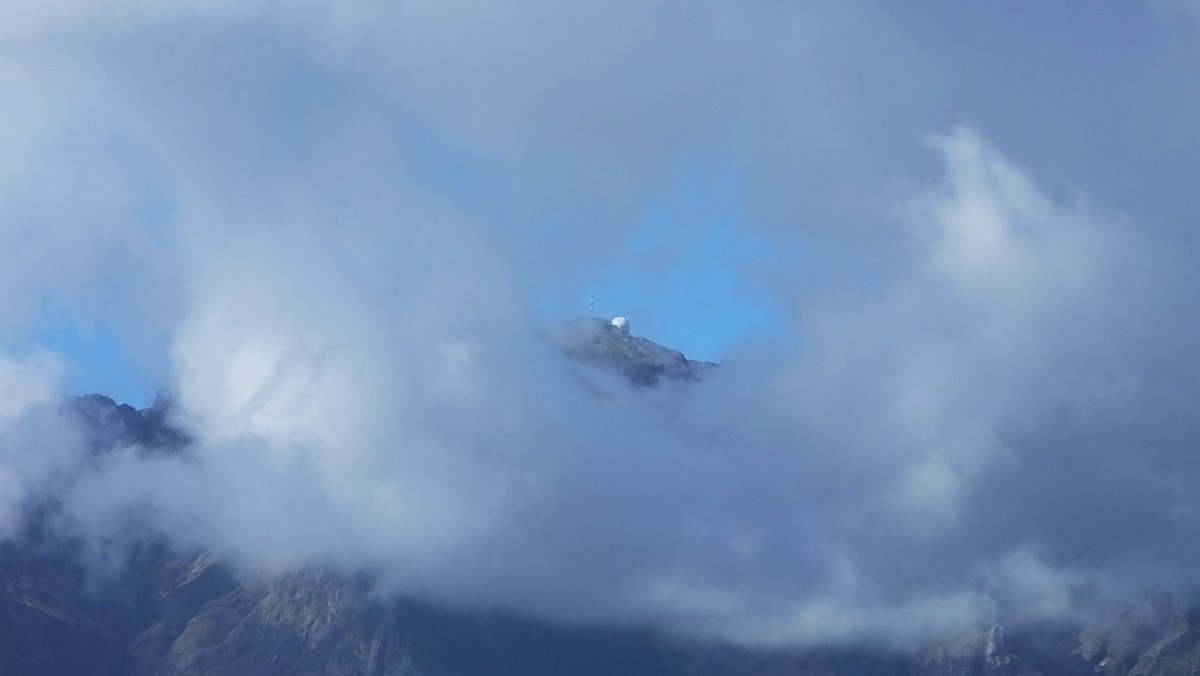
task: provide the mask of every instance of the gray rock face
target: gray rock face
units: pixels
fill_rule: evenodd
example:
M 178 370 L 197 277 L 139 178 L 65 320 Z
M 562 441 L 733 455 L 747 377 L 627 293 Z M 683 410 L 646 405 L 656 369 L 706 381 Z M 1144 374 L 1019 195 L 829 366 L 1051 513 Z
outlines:
M 30 507 L 22 534 L 0 544 L 0 676 L 210 676 L 236 674 L 336 676 L 552 676 L 642 675 L 647 676 L 899 675 L 918 676 L 1161 676 L 1200 673 L 1200 614 L 1164 607 L 1156 617 L 1118 622 L 1107 632 L 1086 632 L 1070 626 L 996 627 L 968 640 L 903 654 L 865 647 L 809 650 L 804 652 L 758 651 L 670 636 L 642 627 L 562 627 L 506 613 L 442 609 L 417 599 L 374 595 L 369 580 L 311 568 L 265 579 L 242 579 L 205 552 L 177 552 L 162 538 L 150 536 L 128 547 L 126 568 L 100 580 L 83 570 L 81 542 L 61 538 L 47 527 L 56 508 L 52 499 Z M 567 325 L 556 338 L 572 358 L 614 368 L 645 387 L 664 379 L 690 380 L 712 367 L 589 318 Z M 187 441 L 164 425 L 165 415 L 122 407 L 103 397 L 86 397 L 72 403 L 96 452 L 173 452 Z
M 160 397 L 150 408 L 138 410 L 126 404 L 118 404 L 109 397 L 97 393 L 77 397 L 67 402 L 64 407 L 68 416 L 76 420 L 84 434 L 85 442 L 93 452 L 107 452 L 116 447 L 134 446 L 144 453 L 173 453 L 188 444 L 187 436 L 169 424 L 166 419 L 169 403 Z
M 580 363 L 598 365 L 614 369 L 624 374 L 635 384 L 646 386 L 656 385 L 660 379 L 682 381 L 696 380 L 708 369 L 714 367 L 713 363 L 689 360 L 680 352 L 667 348 L 647 339 L 635 336 L 613 325 L 609 321 L 595 317 L 582 317 L 564 323 L 551 331 L 551 338 L 568 357 Z
M 145 547 L 121 578 L 91 592 L 68 551 L 45 556 L 18 554 L 16 546 L 0 551 L 2 643 L 0 674 L 31 676 L 101 675 L 158 676 L 224 676 L 229 674 L 331 676 L 483 676 L 596 676 L 614 674 L 680 676 L 695 674 L 746 676 L 761 674 L 912 674 L 907 656 L 863 651 L 824 651 L 801 655 L 751 652 L 720 645 L 689 643 L 636 627 L 564 628 L 505 613 L 445 610 L 411 598 L 376 598 L 366 580 L 309 569 L 265 579 L 238 581 L 209 555 L 174 556 L 159 543 Z M 25 592 L 7 582 L 26 580 Z

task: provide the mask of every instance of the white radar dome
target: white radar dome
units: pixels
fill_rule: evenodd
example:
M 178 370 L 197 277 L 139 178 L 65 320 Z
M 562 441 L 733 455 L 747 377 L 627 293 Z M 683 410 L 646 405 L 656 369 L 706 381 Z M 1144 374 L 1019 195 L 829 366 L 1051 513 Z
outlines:
M 629 322 L 626 317 L 620 316 L 613 318 L 610 324 L 625 333 L 629 333 L 630 329 Z

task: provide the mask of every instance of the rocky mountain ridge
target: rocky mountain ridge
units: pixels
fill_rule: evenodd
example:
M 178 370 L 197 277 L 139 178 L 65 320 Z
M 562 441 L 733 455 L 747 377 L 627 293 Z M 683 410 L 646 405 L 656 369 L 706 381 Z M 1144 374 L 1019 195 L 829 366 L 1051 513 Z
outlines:
M 1200 673 L 1200 612 L 1186 612 L 1165 604 L 1154 620 L 1129 621 L 1105 632 L 1088 632 L 1074 626 L 996 627 L 968 640 L 905 653 L 861 645 L 800 651 L 758 650 L 665 634 L 647 627 L 565 627 L 505 612 L 440 608 L 421 599 L 373 595 L 369 578 L 307 568 L 268 578 L 243 578 L 206 551 L 179 551 L 164 537 L 148 535 L 125 547 L 126 566 L 99 578 L 85 567 L 84 543 L 52 528 L 55 504 L 52 498 L 28 505 L 25 526 L 16 537 L 0 543 L 0 676 L 202 676 L 231 674 L 489 676 L 609 675 L 680 676 L 820 675 L 997 676 L 1159 676 Z M 615 370 L 639 386 L 651 386 L 665 379 L 689 383 L 711 367 L 591 317 L 564 325 L 554 338 L 572 360 Z M 95 394 L 68 403 L 92 452 L 185 453 L 187 436 L 170 426 L 165 403 L 139 411 Z
M 651 386 L 663 380 L 687 382 L 698 380 L 705 372 L 716 364 L 688 359 L 683 353 L 663 346 L 645 338 L 634 335 L 627 329 L 599 317 L 581 317 L 560 324 L 551 331 L 550 338 L 568 357 L 578 363 L 598 366 L 614 370 L 626 376 L 634 385 Z

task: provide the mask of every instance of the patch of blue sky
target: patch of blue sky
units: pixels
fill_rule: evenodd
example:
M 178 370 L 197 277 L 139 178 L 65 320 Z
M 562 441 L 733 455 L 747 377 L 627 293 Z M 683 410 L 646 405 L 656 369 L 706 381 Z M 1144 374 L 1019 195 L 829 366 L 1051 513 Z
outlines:
M 68 394 L 101 393 L 121 403 L 126 403 L 138 408 L 145 408 L 152 404 L 158 389 L 158 384 L 149 381 L 146 375 L 130 360 L 119 333 L 111 327 L 103 324 L 90 325 L 79 322 L 59 313 L 53 320 L 47 322 L 34 338 L 39 345 L 61 356 L 68 365 L 64 385 Z
M 139 354 L 134 360 L 132 349 L 118 327 L 104 319 L 104 311 L 93 312 L 58 298 L 48 297 L 41 300 L 36 330 L 28 342 L 58 354 L 68 366 L 64 386 L 69 394 L 99 393 L 139 408 L 150 406 L 163 383 L 153 381 L 167 371 L 166 347 L 157 355 Z M 99 138 L 107 168 L 120 176 L 122 185 L 128 189 L 127 201 L 115 217 L 128 219 L 124 226 L 152 249 L 161 249 L 165 256 L 176 244 L 172 224 L 177 215 L 178 205 L 167 178 L 151 157 L 119 130 L 110 129 Z M 119 307 L 107 311 L 119 312 Z
M 733 197 L 733 180 L 686 179 L 668 195 L 647 207 L 639 225 L 632 231 L 618 257 L 582 274 L 569 295 L 546 294 L 540 306 L 544 314 L 567 316 L 584 314 L 593 303 L 592 314 L 603 317 L 626 316 L 630 321 L 633 333 L 679 350 L 692 359 L 722 361 L 736 344 L 745 340 L 768 340 L 779 335 L 784 316 L 770 290 L 763 285 L 761 272 L 780 263 L 771 245 L 745 228 Z

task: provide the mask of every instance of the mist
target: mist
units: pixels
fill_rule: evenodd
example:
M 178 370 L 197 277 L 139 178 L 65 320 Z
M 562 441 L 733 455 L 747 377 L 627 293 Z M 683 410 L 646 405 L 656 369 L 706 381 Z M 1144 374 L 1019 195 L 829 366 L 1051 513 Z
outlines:
M 1004 622 L 1100 621 L 1099 609 L 1160 589 L 1191 599 L 1200 562 L 1196 397 L 1200 394 L 1194 265 L 1196 193 L 1177 178 L 1200 166 L 1197 18 L 1185 6 L 1154 2 L 1080 16 L 1059 5 L 1018 21 L 949 3 L 905 13 L 872 3 L 816 6 L 620 3 L 584 9 L 528 1 L 487 8 L 421 3 L 50 3 L 0 10 L 0 152 L 0 538 L 15 534 L 26 501 L 51 494 L 63 505 L 57 528 L 85 537 L 96 560 L 112 558 L 126 540 L 161 531 L 179 548 L 206 548 L 239 571 L 262 575 L 310 565 L 370 574 L 380 589 L 473 608 L 505 608 L 563 622 L 636 622 L 750 644 L 794 647 L 863 641 L 908 648 Z M 701 336 L 745 306 L 769 307 L 772 321 L 748 328 L 701 381 L 642 388 L 566 360 L 550 335 L 616 266 L 663 274 L 710 233 L 703 217 L 672 224 L 675 246 L 632 248 L 656 203 L 720 184 L 736 255 L 729 294 L 656 300 L 702 310 L 686 330 Z M 62 323 L 119 336 L 113 357 L 172 399 L 172 422 L 193 441 L 183 454 L 88 453 L 59 407 L 76 364 L 53 346 Z M 646 302 L 632 318 L 634 334 L 678 313 Z

